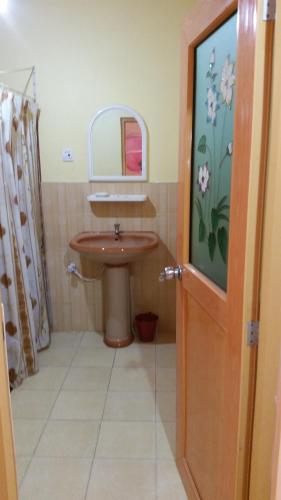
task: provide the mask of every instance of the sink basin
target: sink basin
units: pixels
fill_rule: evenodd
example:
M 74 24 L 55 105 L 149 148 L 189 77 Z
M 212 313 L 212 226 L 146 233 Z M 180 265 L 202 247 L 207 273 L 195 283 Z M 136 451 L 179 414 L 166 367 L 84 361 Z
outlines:
M 120 265 L 132 262 L 140 258 L 158 246 L 158 237 L 155 232 L 145 231 L 121 231 L 118 239 L 115 239 L 114 232 L 83 232 L 78 234 L 71 240 L 69 244 L 72 249 L 89 258 L 95 261 L 110 265 Z

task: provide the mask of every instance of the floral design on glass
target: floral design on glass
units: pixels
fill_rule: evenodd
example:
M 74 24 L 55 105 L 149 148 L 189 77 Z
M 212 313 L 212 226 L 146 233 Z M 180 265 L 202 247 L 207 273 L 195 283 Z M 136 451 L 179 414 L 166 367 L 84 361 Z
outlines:
M 234 69 L 235 63 L 231 62 L 230 55 L 226 56 L 222 69 L 219 83 L 217 83 L 219 73 L 215 71 L 216 61 L 216 53 L 215 48 L 211 51 L 209 59 L 209 66 L 206 76 L 208 81 L 206 105 L 207 109 L 207 123 L 213 128 L 211 137 L 214 137 L 209 145 L 205 134 L 200 137 L 197 147 L 197 151 L 205 157 L 201 165 L 198 165 L 198 173 L 197 182 L 199 193 L 195 200 L 195 206 L 199 217 L 198 236 L 199 243 L 207 242 L 209 258 L 213 261 L 217 247 L 220 256 L 225 263 L 227 259 L 229 211 L 229 196 L 224 192 L 222 192 L 222 183 L 225 160 L 231 156 L 233 152 L 233 145 L 232 141 L 225 141 L 224 134 L 224 125 L 227 113 L 230 112 L 233 98 L 233 87 L 235 83 L 235 78 Z M 215 132 L 218 120 L 223 120 L 223 132 L 218 142 Z M 221 152 L 219 158 L 216 154 L 216 150 Z
M 230 108 L 231 106 L 232 99 L 232 95 L 233 91 L 232 88 L 235 82 L 234 67 L 234 63 L 230 63 L 230 56 L 228 55 L 225 60 L 224 67 L 223 65 L 222 72 L 220 88 L 223 102 Z
M 219 104 L 218 100 L 219 94 L 216 89 L 215 85 L 212 85 L 212 86 L 208 88 L 207 95 L 207 99 L 206 103 L 208 111 L 207 114 L 207 122 L 211 122 L 214 126 L 216 123 L 217 111 L 219 108 Z
M 198 174 L 198 178 L 197 183 L 198 181 L 199 190 L 202 194 L 203 197 L 209 186 L 210 170 L 209 172 L 208 163 L 207 161 L 204 165 L 198 167 L 199 171 Z

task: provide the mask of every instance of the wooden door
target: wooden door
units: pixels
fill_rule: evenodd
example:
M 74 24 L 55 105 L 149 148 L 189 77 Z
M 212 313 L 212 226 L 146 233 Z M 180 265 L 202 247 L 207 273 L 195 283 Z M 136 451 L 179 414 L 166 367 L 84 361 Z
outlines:
M 239 427 L 242 375 L 242 344 L 245 340 L 243 318 L 244 280 L 247 227 L 247 212 L 252 121 L 256 12 L 256 0 L 243 0 L 236 2 L 228 0 L 211 0 L 201 2 L 190 12 L 184 25 L 182 49 L 180 160 L 177 261 L 183 265 L 182 277 L 177 286 L 177 463 L 190 500 L 232 500 L 237 497 L 237 482 L 239 446 Z M 221 126 L 221 136 L 225 134 L 226 122 L 219 123 L 219 111 L 225 106 L 225 115 L 232 109 L 233 113 L 233 139 L 217 148 L 217 152 L 209 151 L 207 132 L 198 133 L 196 119 L 197 96 L 200 92 L 197 87 L 200 74 L 208 80 L 205 85 L 205 102 L 199 113 L 199 121 L 205 115 L 214 135 Z M 227 196 L 213 183 L 216 192 L 207 199 L 215 174 L 219 180 L 225 168 L 231 169 L 230 191 Z M 216 259 L 218 264 L 221 258 L 224 266 L 223 273 L 207 269 Z M 233 37 L 233 28 L 236 36 L 235 56 L 228 49 L 229 36 Z M 218 51 L 216 37 L 222 28 L 224 35 Z M 200 55 L 206 40 L 209 44 L 208 57 Z M 201 164 L 196 156 L 198 151 L 202 156 Z M 225 49 L 224 65 L 220 62 L 222 55 Z M 232 25 L 232 34 L 228 35 L 228 26 Z M 192 239 L 197 238 L 197 251 Z M 204 257 L 197 261 L 200 251 Z M 207 248 L 201 252 L 204 243 Z M 209 62 L 205 67 L 204 58 Z
M 3 308 L 0 299 L 0 498 L 4 500 L 17 500 L 17 486 L 13 436 L 11 414 L 11 408 L 7 367 L 7 363 L 5 342 L 3 330 Z

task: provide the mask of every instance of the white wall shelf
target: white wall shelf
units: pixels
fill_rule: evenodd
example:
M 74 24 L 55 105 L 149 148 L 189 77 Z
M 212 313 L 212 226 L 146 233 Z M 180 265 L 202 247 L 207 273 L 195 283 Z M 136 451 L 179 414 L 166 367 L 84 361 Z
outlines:
M 111 194 L 107 193 L 103 192 L 105 193 L 98 193 L 92 194 L 87 196 L 87 200 L 90 202 L 143 202 L 147 200 L 147 195 L 141 194 Z

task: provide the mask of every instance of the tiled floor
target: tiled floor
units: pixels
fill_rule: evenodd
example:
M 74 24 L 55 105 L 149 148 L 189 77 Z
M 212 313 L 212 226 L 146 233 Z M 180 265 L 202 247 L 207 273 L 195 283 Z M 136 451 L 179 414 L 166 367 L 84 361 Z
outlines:
M 52 347 L 39 354 L 40 371 L 37 375 L 25 380 L 21 387 L 12 392 L 12 397 L 20 500 L 186 500 L 186 496 L 173 459 L 175 447 L 175 344 L 133 344 L 126 349 L 115 350 L 104 346 L 101 335 L 93 333 L 74 333 L 62 332 L 53 334 Z

